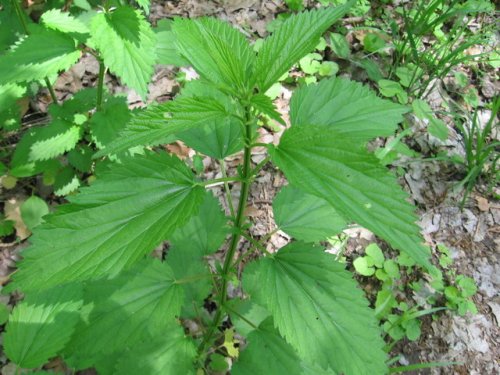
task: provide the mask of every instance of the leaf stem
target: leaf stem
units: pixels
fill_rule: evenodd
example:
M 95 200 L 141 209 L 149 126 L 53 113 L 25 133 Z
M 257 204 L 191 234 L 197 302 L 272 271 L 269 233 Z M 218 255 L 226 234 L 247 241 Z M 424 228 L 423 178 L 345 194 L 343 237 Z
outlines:
M 245 217 L 244 213 L 251 183 L 250 179 L 251 167 L 251 153 L 252 125 L 254 118 L 251 112 L 251 105 L 245 104 L 245 114 L 246 118 L 245 125 L 245 139 L 244 158 L 242 172 L 242 185 L 238 205 L 235 221 L 235 230 L 231 238 L 229 248 L 224 260 L 223 268 L 221 274 L 221 284 L 220 291 L 217 302 L 217 309 L 211 325 L 205 335 L 198 348 L 199 355 L 203 355 L 211 341 L 216 329 L 221 324 L 223 317 L 223 308 L 227 300 L 227 295 L 228 277 L 234 255 L 241 237 L 242 227 L 245 221 Z
M 44 80 L 51 97 L 52 101 L 57 105 L 59 105 L 59 103 L 57 97 L 53 88 L 47 76 Z
M 235 219 L 235 211 L 231 193 L 228 182 L 224 180 L 224 188 L 229 209 L 231 217 Z M 222 174 L 224 178 L 228 178 L 225 163 L 223 159 L 222 158 L 219 162 L 221 169 Z
M 259 329 L 257 325 L 253 323 L 238 312 L 230 307 L 226 304 L 225 303 L 224 307 L 226 310 L 232 313 L 237 316 L 250 326 L 255 329 Z
M 242 179 L 238 177 L 221 177 L 223 178 L 219 178 L 205 181 L 201 181 L 196 184 L 199 186 L 206 186 L 218 184 L 223 183 L 231 182 L 235 182 L 242 181 Z
M 270 161 L 271 157 L 269 156 L 267 156 L 258 164 L 257 165 L 251 172 L 251 176 L 257 176 L 261 169 Z
M 99 111 L 102 109 L 103 92 L 104 84 L 104 77 L 106 68 L 103 61 L 99 57 L 99 67 L 98 84 L 97 91 L 96 106 L 96 110 Z

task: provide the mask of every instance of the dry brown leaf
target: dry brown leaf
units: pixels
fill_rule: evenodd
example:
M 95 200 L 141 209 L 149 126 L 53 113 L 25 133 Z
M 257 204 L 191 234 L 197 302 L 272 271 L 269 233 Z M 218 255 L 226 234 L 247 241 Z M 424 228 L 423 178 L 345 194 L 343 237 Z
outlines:
M 5 202 L 4 212 L 7 219 L 14 221 L 15 225 L 16 233 L 20 240 L 23 240 L 29 237 L 31 233 L 24 223 L 21 217 L 20 208 L 25 199 L 16 198 L 12 198 Z
M 488 200 L 482 197 L 476 197 L 477 205 L 480 210 L 484 212 L 488 212 L 490 208 L 490 205 Z

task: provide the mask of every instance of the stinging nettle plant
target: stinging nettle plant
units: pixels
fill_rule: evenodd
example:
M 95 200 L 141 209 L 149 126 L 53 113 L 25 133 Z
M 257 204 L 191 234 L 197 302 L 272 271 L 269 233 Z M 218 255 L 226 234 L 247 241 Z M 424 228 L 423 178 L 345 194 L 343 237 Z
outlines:
M 379 98 L 364 85 L 336 77 L 295 91 L 290 104 L 291 127 L 285 131 L 278 146 L 267 145 L 269 155 L 259 165 L 252 165 L 251 152 L 257 145 L 257 119 L 264 114 L 284 124 L 265 92 L 302 57 L 313 49 L 321 35 L 350 8 L 352 1 L 344 6 L 308 11 L 291 16 L 263 44 L 257 55 L 244 36 L 228 24 L 212 18 L 188 19 L 176 18 L 164 33 L 177 64 L 192 65 L 201 78 L 188 83 L 176 99 L 135 112 L 118 137 L 94 156 L 122 155 L 132 147 L 160 145 L 179 139 L 199 152 L 222 162 L 226 157 L 243 150 L 243 160 L 237 175 L 203 182 L 183 161 L 162 151 L 149 150 L 138 155 L 120 157 L 120 163 L 109 163 L 91 186 L 83 189 L 37 227 L 7 290 L 24 292 L 26 298 L 13 309 L 4 338 L 6 355 L 22 368 L 37 368 L 58 355 L 73 369 L 96 368 L 99 374 L 195 374 L 198 368 L 210 373 L 226 333 L 234 328 L 247 341 L 231 367 L 231 374 L 388 374 L 383 342 L 373 312 L 349 272 L 318 244 L 354 221 L 373 231 L 395 248 L 407 253 L 420 265 L 430 269 L 428 249 L 423 246 L 412 205 L 394 177 L 365 148 L 371 138 L 392 135 L 407 108 Z M 269 161 L 282 171 L 289 181 L 274 201 L 273 208 L 277 226 L 295 239 L 292 243 L 271 254 L 248 234 L 251 224 L 245 214 L 251 183 Z M 238 204 L 233 209 L 228 192 L 229 218 L 208 188 L 215 183 L 241 184 Z M 228 285 L 241 279 L 245 298 L 228 298 Z M 163 261 L 151 256 L 153 250 L 166 239 L 171 245 Z M 195 321 L 199 329 L 186 333 L 182 324 L 188 320 Z M 226 249 L 220 264 L 213 256 L 208 265 L 207 258 L 221 248 Z M 203 305 L 208 296 L 216 308 L 210 315 Z M 120 58 L 111 45 L 107 54 Z M 243 238 L 251 243 L 250 248 L 240 246 Z M 233 328 L 223 329 L 228 318 Z M 261 251 L 263 256 L 250 261 Z

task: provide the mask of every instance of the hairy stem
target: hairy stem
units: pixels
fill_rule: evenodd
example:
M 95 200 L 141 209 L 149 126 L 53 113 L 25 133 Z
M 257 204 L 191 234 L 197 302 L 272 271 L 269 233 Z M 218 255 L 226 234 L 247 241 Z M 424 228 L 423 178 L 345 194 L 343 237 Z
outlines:
M 102 109 L 103 92 L 104 84 L 105 67 L 104 63 L 101 58 L 100 60 L 99 58 L 99 66 L 98 85 L 97 89 L 96 110 L 99 111 Z
M 54 103 L 58 105 L 59 104 L 53 87 L 52 86 L 48 78 L 46 76 L 45 81 L 45 83 L 50 94 L 51 98 Z
M 242 181 L 242 179 L 238 177 L 222 177 L 224 178 L 220 178 L 204 181 L 198 182 L 197 185 L 202 186 L 206 186 L 218 184 L 223 183 L 231 182 L 235 182 Z
M 225 257 L 223 268 L 221 274 L 221 281 L 220 292 L 217 301 L 217 309 L 211 325 L 207 331 L 201 343 L 198 348 L 198 354 L 203 355 L 210 344 L 213 336 L 217 328 L 221 324 L 223 317 L 223 310 L 227 300 L 227 290 L 229 273 L 234 255 L 241 237 L 242 227 L 245 221 L 245 217 L 244 213 L 250 188 L 251 166 L 251 152 L 252 124 L 254 119 L 249 105 L 245 105 L 246 118 L 245 125 L 245 139 L 244 158 L 242 172 L 242 185 L 235 220 L 235 230 L 231 238 L 228 252 Z

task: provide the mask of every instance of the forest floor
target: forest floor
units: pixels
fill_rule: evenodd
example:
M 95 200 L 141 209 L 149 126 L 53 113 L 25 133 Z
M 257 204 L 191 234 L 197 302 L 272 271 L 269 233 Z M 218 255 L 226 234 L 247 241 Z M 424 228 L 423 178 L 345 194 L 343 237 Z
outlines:
M 467 200 L 464 209 L 460 209 L 461 194 L 455 192 L 454 187 L 460 180 L 461 173 L 456 167 L 437 161 L 406 163 L 400 182 L 418 208 L 421 229 L 427 243 L 433 247 L 443 243 L 450 251 L 453 262 L 450 267 L 455 273 L 472 277 L 479 288 L 473 299 L 478 311 L 475 315 L 469 314 L 462 316 L 448 310 L 422 319 L 422 334 L 417 341 L 402 340 L 392 349 L 391 356 L 400 355 L 398 365 L 426 362 L 458 362 L 451 366 L 417 370 L 414 374 L 500 374 L 500 202 L 491 197 L 484 182 L 479 182 Z M 287 9 L 281 1 L 262 0 L 229 0 L 223 1 L 181 0 L 177 1 L 157 1 L 152 4 L 150 18 L 153 24 L 159 19 L 176 16 L 195 17 L 207 15 L 227 20 L 251 37 L 264 37 L 268 32 L 265 25 Z M 259 237 L 274 230 L 271 201 L 277 192 L 286 182 L 283 176 L 269 166 L 263 169 L 251 193 L 247 213 L 253 222 L 253 236 Z M 58 96 L 61 100 L 85 87 L 94 85 L 99 67 L 92 55 L 87 55 L 69 71 L 61 75 L 55 87 Z M 148 102 L 170 100 L 179 90 L 176 68 L 162 67 L 157 69 L 149 88 Z M 376 240 L 373 234 L 363 229 L 349 230 L 344 254 L 350 269 L 354 258 L 362 254 L 366 246 Z M 18 245 L 2 244 L 0 259 L 0 278 L 5 281 L 12 271 L 20 249 L 26 246 L 25 242 Z M 14 189 L 3 193 L 14 216 L 19 204 L 29 195 L 30 187 L 20 184 Z M 111 75 L 107 77 L 107 88 L 114 93 L 125 92 L 131 107 L 144 105 L 139 96 L 120 85 Z M 493 73 L 477 86 L 482 101 L 487 100 L 500 90 Z M 293 87 L 284 85 L 275 102 L 286 122 L 288 103 Z M 410 140 L 421 149 L 431 149 L 437 140 L 424 131 Z M 33 112 L 44 113 L 50 101 L 49 93 L 43 92 L 30 105 Z M 283 246 L 291 239 L 279 231 L 270 238 L 268 250 L 272 251 Z M 450 135 L 444 145 L 449 150 L 461 152 L 460 135 L 450 127 Z M 277 143 L 282 132 L 261 128 L 261 143 Z M 219 166 L 208 158 L 204 161 L 206 178 L 222 177 Z M 182 157 L 188 157 L 192 151 L 180 142 L 167 147 L 170 151 Z M 437 107 L 442 99 L 441 88 L 437 87 L 427 98 L 432 107 Z M 229 172 L 234 174 L 243 157 L 237 153 L 228 164 Z M 252 159 L 255 164 L 264 159 L 264 150 L 256 149 Z M 412 292 L 404 297 L 409 301 L 422 299 L 422 292 Z M 44 198 L 51 193 L 39 182 L 34 182 Z M 14 367 L 7 365 L 0 371 L 2 375 L 14 374 Z M 370 289 L 370 278 L 359 277 L 362 287 Z M 191 69 L 183 69 L 187 80 L 195 74 Z M 349 29 L 356 20 L 346 19 L 343 26 Z M 236 200 L 239 194 L 236 183 L 232 192 Z M 0 296 L 3 302 L 12 302 L 9 296 Z M 496 196 L 500 195 L 500 187 L 494 187 Z M 363 77 L 352 76 L 353 79 L 363 81 Z M 222 196 L 222 187 L 214 189 Z M 6 358 L 2 355 L 0 362 L 6 364 Z M 488 119 L 488 111 L 484 110 L 483 117 Z M 499 140 L 500 131 L 493 135 Z

